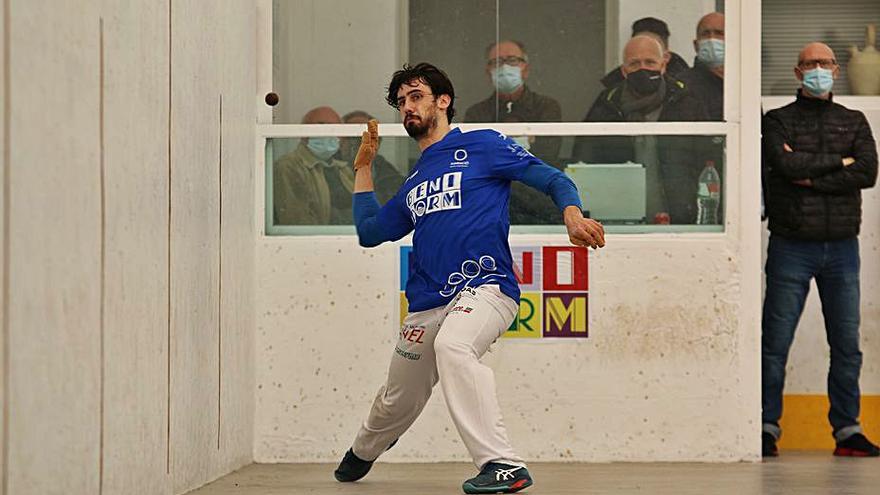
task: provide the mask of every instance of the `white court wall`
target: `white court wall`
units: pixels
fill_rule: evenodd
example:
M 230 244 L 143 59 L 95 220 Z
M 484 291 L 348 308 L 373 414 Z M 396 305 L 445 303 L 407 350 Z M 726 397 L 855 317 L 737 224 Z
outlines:
M 863 365 L 860 383 L 863 395 L 880 395 L 880 255 L 880 192 L 876 187 L 863 191 L 863 212 L 861 233 L 859 237 L 861 260 L 861 341 L 863 356 Z M 830 356 L 816 284 L 812 282 L 810 292 L 799 324 L 787 367 L 786 394 L 827 394 L 826 381 Z M 840 97 L 835 100 L 847 107 L 860 110 L 865 114 L 871 126 L 876 140 L 880 135 L 880 97 Z M 780 107 L 793 101 L 794 97 L 765 97 L 763 107 L 765 111 Z M 768 235 L 765 222 L 764 226 L 762 254 L 765 260 Z M 876 417 L 876 412 L 870 416 Z
M 530 461 L 757 461 L 760 457 L 760 281 L 759 168 L 738 163 L 759 164 L 759 86 L 746 85 L 738 89 L 740 105 L 733 114 L 743 122 L 728 135 L 727 226 L 724 234 L 644 235 L 610 235 L 606 249 L 592 253 L 590 298 L 591 334 L 588 340 L 537 343 L 501 341 L 484 359 L 494 368 L 505 422 L 515 447 Z M 259 462 L 337 462 L 350 445 L 386 373 L 398 329 L 397 245 L 362 250 L 353 236 L 263 237 L 257 241 L 257 290 L 255 460 Z M 437 392 L 413 427 L 383 459 L 394 461 L 463 461 L 469 458 Z M 563 235 L 511 236 L 511 245 L 565 245 L 568 239 Z M 730 38 L 745 54 L 758 50 L 759 37 L 753 32 L 741 41 L 734 32 Z M 744 2 L 742 25 L 758 26 L 755 2 Z M 740 60 L 735 51 L 730 60 L 748 74 L 758 70 L 756 59 Z M 263 218 L 262 187 L 258 182 L 257 217 Z
M 6 188 L 6 176 L 9 169 L 8 165 L 7 126 L 8 115 L 7 111 L 7 79 L 9 75 L 6 49 L 8 45 L 6 41 L 7 31 L 5 4 L 0 4 L 0 62 L 2 62 L 2 75 L 0 75 L 0 159 L 3 167 L 0 173 L 0 233 L 0 289 L 0 295 L 3 299 L 0 303 L 0 466 L 5 466 L 6 462 L 7 396 L 7 379 L 8 375 L 6 365 L 8 361 L 6 357 L 7 345 L 6 333 L 8 312 L 6 307 L 7 281 L 6 257 L 8 236 L 6 230 L 8 209 L 6 203 L 8 196 Z M 5 489 L 0 486 L 0 493 L 5 494 Z
M 591 337 L 584 341 L 530 343 L 503 341 L 484 359 L 495 371 L 505 421 L 513 443 L 531 461 L 693 460 L 732 461 L 757 458 L 759 416 L 757 331 L 753 316 L 757 308 L 743 293 L 744 252 L 735 240 L 721 235 L 696 239 L 611 235 L 606 248 L 591 257 Z M 384 377 L 396 337 L 396 249 L 393 245 L 365 251 L 351 238 L 265 238 L 258 247 L 257 407 L 255 457 L 258 462 L 335 462 L 347 450 Z M 438 391 L 414 426 L 383 459 L 394 461 L 458 461 L 468 459 Z M 564 236 L 513 237 L 512 243 L 564 245 Z
M 7 420 L 3 491 L 7 494 L 179 494 L 252 461 L 253 387 L 253 147 L 255 75 L 255 7 L 247 0 L 84 1 L 64 2 L 7 0 L 8 56 L 3 62 L 11 84 L 2 104 L 9 112 L 8 161 L 4 161 L 8 231 L 3 240 L 9 284 L 4 295 L 4 341 L 8 348 L 4 395 Z

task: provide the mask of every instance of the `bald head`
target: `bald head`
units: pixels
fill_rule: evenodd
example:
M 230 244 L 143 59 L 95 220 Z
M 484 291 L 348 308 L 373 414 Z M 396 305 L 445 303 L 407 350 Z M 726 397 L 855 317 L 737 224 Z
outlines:
M 818 60 L 836 60 L 833 50 L 826 44 L 819 42 L 813 42 L 804 46 L 804 47 L 799 54 L 798 59 L 798 65 L 802 64 L 807 61 Z
M 641 69 L 646 69 L 658 71 L 664 74 L 666 64 L 664 48 L 659 40 L 655 37 L 643 34 L 638 34 L 629 40 L 625 46 L 623 53 L 623 62 L 621 70 L 623 71 L 624 76 Z
M 717 12 L 712 12 L 702 17 L 698 23 L 696 29 L 696 39 L 703 39 L 712 38 L 719 39 L 724 39 L 725 23 L 725 15 Z
M 662 36 L 652 32 L 648 31 L 642 31 L 644 32 L 639 32 L 633 35 L 631 39 L 639 36 L 644 36 L 652 38 L 658 41 L 660 44 L 664 53 L 667 53 L 668 47 L 664 40 Z
M 645 34 L 638 34 L 629 40 L 625 46 L 624 51 L 624 60 L 633 57 L 639 57 L 650 56 L 662 58 L 664 51 L 662 44 L 658 41 L 657 37 Z
M 342 122 L 339 116 L 333 109 L 328 106 L 320 106 L 308 111 L 302 118 L 302 124 L 337 124 Z

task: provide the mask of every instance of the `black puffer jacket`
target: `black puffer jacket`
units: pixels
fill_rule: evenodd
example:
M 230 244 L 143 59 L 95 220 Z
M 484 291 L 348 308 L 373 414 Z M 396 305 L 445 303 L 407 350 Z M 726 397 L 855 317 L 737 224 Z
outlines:
M 876 182 L 878 166 L 876 145 L 866 118 L 861 112 L 848 109 L 832 101 L 805 97 L 799 91 L 795 103 L 767 112 L 762 123 L 764 161 L 766 168 L 766 205 L 771 233 L 785 238 L 819 241 L 848 239 L 858 235 L 861 222 L 861 189 L 873 186 Z M 851 166 L 843 167 L 844 157 L 853 157 L 856 161 Z M 811 185 L 799 185 L 794 182 L 809 179 Z M 785 151 L 785 144 L 794 151 Z
M 695 59 L 693 68 L 687 70 L 678 74 L 676 77 L 685 84 L 688 89 L 696 98 L 700 99 L 708 113 L 709 120 L 716 121 L 723 121 L 723 90 L 724 82 L 723 78 L 718 76 L 705 64 L 697 59 Z

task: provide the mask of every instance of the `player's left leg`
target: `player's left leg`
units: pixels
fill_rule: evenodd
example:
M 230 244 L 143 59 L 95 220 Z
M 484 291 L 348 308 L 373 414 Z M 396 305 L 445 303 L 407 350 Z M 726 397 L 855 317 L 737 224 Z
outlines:
M 467 288 L 460 293 L 441 326 L 434 345 L 440 382 L 453 421 L 476 466 L 481 469 L 480 475 L 465 482 L 463 488 L 466 493 L 483 493 L 514 492 L 531 485 L 532 481 L 522 459 L 511 447 L 503 422 L 492 369 L 479 361 L 488 348 L 508 327 L 518 308 L 518 303 L 502 293 L 497 285 L 484 285 L 475 289 Z
M 445 306 L 433 309 L 408 314 L 395 345 L 386 381 L 377 394 L 367 417 L 358 432 L 352 446 L 345 454 L 334 474 L 338 481 L 347 482 L 359 480 L 369 472 L 375 460 L 395 443 L 400 436 L 408 429 L 420 414 L 431 395 L 432 389 L 438 378 L 433 349 L 434 340 L 446 311 Z

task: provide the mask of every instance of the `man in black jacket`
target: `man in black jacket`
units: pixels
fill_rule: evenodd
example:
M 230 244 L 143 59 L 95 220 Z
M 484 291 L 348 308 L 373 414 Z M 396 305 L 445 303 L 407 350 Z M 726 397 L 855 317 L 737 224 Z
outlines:
M 668 213 L 672 223 L 682 224 L 695 223 L 697 178 L 706 160 L 717 158 L 705 154 L 706 138 L 685 136 L 610 136 L 604 137 L 584 136 L 576 139 L 573 157 L 587 163 L 621 163 L 629 161 L 642 164 L 646 169 L 646 216 L 649 222 L 659 213 Z M 624 63 L 620 69 L 624 79 L 620 84 L 604 91 L 598 96 L 584 119 L 589 122 L 706 121 L 708 116 L 701 103 L 688 92 L 684 84 L 667 75 L 662 45 L 652 36 L 638 35 L 629 40 L 624 50 Z M 721 151 L 720 144 L 715 147 Z
M 693 43 L 696 54 L 693 67 L 680 73 L 677 77 L 685 84 L 694 96 L 701 100 L 708 113 L 710 121 L 723 121 L 724 58 L 725 48 L 725 25 L 724 14 L 713 12 L 702 17 L 697 25 L 696 38 Z
M 766 204 L 771 234 L 766 265 L 766 288 L 762 324 L 762 422 L 763 456 L 777 456 L 776 442 L 781 433 L 782 395 L 788 354 L 811 280 L 815 278 L 822 305 L 827 337 L 831 350 L 828 391 L 831 406 L 828 415 L 836 442 L 835 456 L 880 456 L 880 450 L 863 435 L 858 419 L 860 408 L 859 378 L 862 360 L 859 344 L 859 252 L 858 237 L 861 220 L 861 189 L 872 187 L 877 179 L 877 149 L 868 122 L 861 112 L 850 110 L 832 101 L 831 90 L 839 70 L 833 51 L 823 43 L 810 43 L 801 52 L 794 72 L 802 84 L 794 103 L 767 113 L 762 124 L 767 183 Z

